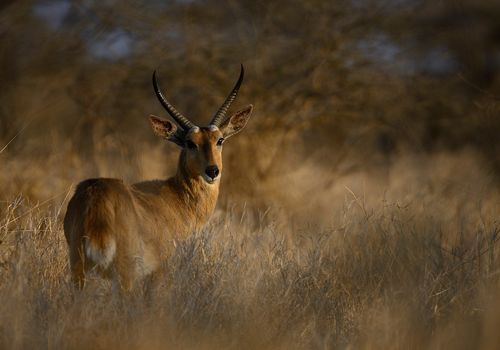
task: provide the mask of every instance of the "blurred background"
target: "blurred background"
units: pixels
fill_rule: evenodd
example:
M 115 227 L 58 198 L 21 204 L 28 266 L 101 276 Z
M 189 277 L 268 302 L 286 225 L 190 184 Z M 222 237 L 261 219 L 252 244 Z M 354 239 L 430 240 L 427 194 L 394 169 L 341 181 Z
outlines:
M 268 1 L 113 1 L 72 0 L 42 1 L 2 1 L 0 8 L 0 58 L 2 87 L 0 91 L 0 192 L 5 199 L 20 194 L 39 201 L 67 194 L 70 187 L 84 178 L 98 176 L 121 177 L 129 181 L 166 177 L 174 172 L 179 149 L 154 137 L 146 120 L 149 113 L 166 116 L 152 92 L 151 75 L 156 68 L 167 98 L 184 114 L 201 125 L 208 122 L 236 81 L 240 62 L 246 66 L 246 78 L 232 111 L 252 102 L 256 108 L 246 131 L 226 144 L 222 207 L 236 197 L 263 207 L 274 205 L 303 211 L 304 201 L 314 194 L 339 191 L 357 193 L 378 187 L 377 199 L 397 180 L 404 187 L 416 184 L 423 175 L 444 180 L 438 186 L 475 186 L 467 195 L 497 186 L 500 170 L 500 2 L 481 0 L 431 1 L 422 0 Z

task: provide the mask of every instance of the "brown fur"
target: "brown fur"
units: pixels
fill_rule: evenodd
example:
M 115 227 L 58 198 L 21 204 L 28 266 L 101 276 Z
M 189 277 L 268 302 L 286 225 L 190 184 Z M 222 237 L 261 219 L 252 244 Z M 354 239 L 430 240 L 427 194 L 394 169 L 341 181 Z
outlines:
M 156 180 L 127 185 L 122 180 L 103 178 L 85 180 L 78 185 L 74 195 L 70 201 L 64 221 L 64 231 L 68 243 L 72 276 L 77 287 L 82 288 L 85 283 L 85 274 L 94 269 L 103 276 L 113 278 L 123 289 L 128 290 L 139 280 L 157 270 L 173 251 L 174 241 L 185 239 L 194 230 L 201 229 L 209 219 L 215 208 L 219 191 L 220 176 L 212 183 L 208 183 L 203 176 L 206 166 L 216 165 L 222 173 L 222 146 L 217 146 L 217 141 L 224 137 L 229 137 L 243 128 L 240 110 L 238 116 L 238 125 L 231 124 L 231 117 L 224 128 L 218 129 L 202 128 L 185 136 L 185 140 L 193 142 L 197 147 L 196 149 L 183 148 L 180 155 L 177 172 L 175 176 L 166 180 Z M 151 117 L 152 128 L 156 134 L 167 139 L 177 128 L 172 122 Z M 248 119 L 252 108 L 248 107 L 245 114 Z

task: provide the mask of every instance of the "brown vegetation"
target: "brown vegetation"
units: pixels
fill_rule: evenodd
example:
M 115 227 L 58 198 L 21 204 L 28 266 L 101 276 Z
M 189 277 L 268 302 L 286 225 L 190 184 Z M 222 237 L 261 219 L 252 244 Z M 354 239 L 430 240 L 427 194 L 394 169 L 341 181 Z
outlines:
M 42 2 L 25 0 L 0 4 L 0 57 L 2 84 L 0 105 L 0 348 L 119 348 L 142 349 L 169 348 L 287 348 L 379 348 L 499 349 L 500 307 L 500 200 L 499 37 L 500 9 L 494 1 L 328 1 L 216 2 L 186 1 L 168 2 Z M 246 65 L 246 80 L 233 110 L 250 101 L 256 105 L 245 132 L 225 149 L 221 195 L 215 214 L 207 227 L 177 245 L 161 272 L 162 284 L 152 289 L 139 285 L 129 297 L 116 294 L 107 281 L 95 276 L 80 294 L 72 286 L 62 220 L 74 185 L 82 179 L 99 176 L 124 178 L 128 183 L 172 175 L 178 152 L 175 145 L 159 145 L 149 130 L 147 115 L 161 113 L 150 85 L 150 75 L 160 62 L 161 79 L 172 103 L 196 122 L 208 119 L 224 99 L 241 61 Z

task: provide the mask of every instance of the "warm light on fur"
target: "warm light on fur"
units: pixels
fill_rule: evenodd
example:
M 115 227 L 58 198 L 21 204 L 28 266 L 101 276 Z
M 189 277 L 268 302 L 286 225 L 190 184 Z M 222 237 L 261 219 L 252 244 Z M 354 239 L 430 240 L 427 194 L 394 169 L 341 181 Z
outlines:
M 243 129 L 252 111 L 251 105 L 222 120 L 220 128 L 214 125 L 201 128 L 197 126 L 191 127 L 184 133 L 171 121 L 151 116 L 150 121 L 154 134 L 182 146 L 176 175 L 164 181 L 148 181 L 129 185 L 118 179 L 99 178 L 83 181 L 77 187 L 74 195 L 70 201 L 64 221 L 64 229 L 69 248 L 70 261 L 73 280 L 77 287 L 84 288 L 86 272 L 94 270 L 106 277 L 110 277 L 125 290 L 130 290 L 138 280 L 155 271 L 171 254 L 175 241 L 187 238 L 190 233 L 203 227 L 213 212 L 217 202 L 222 166 L 222 141 Z

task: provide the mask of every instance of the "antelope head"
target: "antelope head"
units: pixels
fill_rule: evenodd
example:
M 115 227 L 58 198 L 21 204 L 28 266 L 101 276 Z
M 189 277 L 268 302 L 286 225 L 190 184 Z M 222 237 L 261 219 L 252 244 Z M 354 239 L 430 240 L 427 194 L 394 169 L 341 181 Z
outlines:
M 207 184 L 215 184 L 220 180 L 222 169 L 222 150 L 225 140 L 241 131 L 245 126 L 250 116 L 253 106 L 249 105 L 226 118 L 226 114 L 231 104 L 236 97 L 243 79 L 244 73 L 243 65 L 241 65 L 240 75 L 235 85 L 225 101 L 215 114 L 208 126 L 201 127 L 196 125 L 176 110 L 167 100 L 162 93 L 156 77 L 156 70 L 153 74 L 153 85 L 155 93 L 161 104 L 175 121 L 177 125 L 171 121 L 154 116 L 150 116 L 151 125 L 155 134 L 182 147 L 181 156 L 183 169 L 188 177 L 195 178 L 201 177 Z

